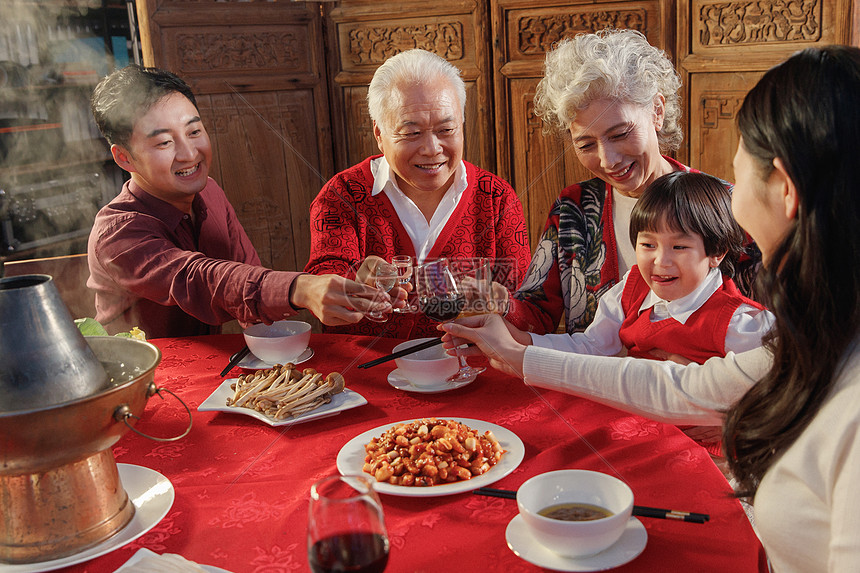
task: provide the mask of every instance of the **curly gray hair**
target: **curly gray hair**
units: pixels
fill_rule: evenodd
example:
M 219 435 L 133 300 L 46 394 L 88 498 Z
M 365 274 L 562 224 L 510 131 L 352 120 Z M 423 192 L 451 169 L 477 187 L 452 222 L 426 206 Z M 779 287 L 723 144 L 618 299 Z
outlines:
M 578 113 L 595 100 L 611 97 L 643 106 L 652 106 L 656 96 L 661 93 L 665 99 L 665 114 L 663 127 L 657 134 L 661 152 L 678 149 L 683 137 L 680 124 L 681 113 L 679 91 L 681 84 L 680 78 L 665 52 L 649 44 L 644 35 L 637 31 L 608 29 L 591 34 L 582 34 L 561 41 L 546 55 L 545 74 L 539 83 L 534 101 L 534 113 L 543 120 L 547 131 L 565 134 Z
M 466 89 L 459 69 L 437 54 L 421 49 L 411 49 L 395 55 L 386 60 L 375 72 L 368 88 L 367 98 L 370 117 L 383 131 L 387 126 L 385 121 L 394 111 L 398 101 L 393 92 L 403 84 L 426 84 L 442 79 L 447 80 L 454 89 L 460 104 L 462 118 L 465 119 Z

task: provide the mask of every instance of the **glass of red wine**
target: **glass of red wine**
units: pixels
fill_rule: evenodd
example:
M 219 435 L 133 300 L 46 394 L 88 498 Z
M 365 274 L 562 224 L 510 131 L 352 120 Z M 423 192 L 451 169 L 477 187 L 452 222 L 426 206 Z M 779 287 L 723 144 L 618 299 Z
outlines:
M 436 259 L 425 263 L 414 268 L 414 277 L 417 296 L 418 307 L 428 318 L 441 322 L 448 322 L 458 317 L 464 309 L 467 301 L 467 297 L 459 282 L 464 279 L 462 274 L 455 273 L 449 259 Z M 459 349 L 455 348 L 460 365 L 459 371 L 449 378 L 447 382 L 458 382 L 472 379 L 487 368 L 469 366 Z
M 369 477 L 356 475 L 326 477 L 312 485 L 310 495 L 308 530 L 308 561 L 313 573 L 353 572 L 358 573 L 382 573 L 387 565 L 389 550 L 389 541 L 385 527 L 382 506 Z

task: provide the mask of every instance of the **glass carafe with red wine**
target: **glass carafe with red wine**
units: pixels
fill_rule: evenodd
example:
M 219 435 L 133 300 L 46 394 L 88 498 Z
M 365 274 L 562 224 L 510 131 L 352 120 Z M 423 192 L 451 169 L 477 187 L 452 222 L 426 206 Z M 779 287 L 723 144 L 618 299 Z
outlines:
M 364 573 L 382 573 L 388 564 L 389 544 L 381 503 L 368 476 L 348 475 L 325 478 L 313 484 L 310 495 L 308 530 L 308 560 L 312 573 L 332 573 L 341 572 Z
M 458 317 L 466 305 L 468 299 L 466 291 L 470 288 L 463 274 L 455 273 L 449 259 L 436 259 L 414 267 L 414 278 L 419 310 L 429 318 L 441 322 L 448 322 Z M 454 348 L 460 364 L 459 371 L 447 380 L 451 382 L 457 382 L 472 379 L 486 369 L 482 367 L 473 367 L 468 364 L 458 348 Z

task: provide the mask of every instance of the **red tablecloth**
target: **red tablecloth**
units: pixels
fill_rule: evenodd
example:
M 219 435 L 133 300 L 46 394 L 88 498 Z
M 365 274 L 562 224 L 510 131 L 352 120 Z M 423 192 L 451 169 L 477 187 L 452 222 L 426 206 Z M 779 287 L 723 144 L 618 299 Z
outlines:
M 362 394 L 369 403 L 336 416 L 287 427 L 272 427 L 245 416 L 195 410 L 222 381 L 218 375 L 231 354 L 243 346 L 241 335 L 152 340 L 164 353 L 154 381 L 179 395 L 194 411 L 194 426 L 187 438 L 160 444 L 129 432 L 113 447 L 117 462 L 149 467 L 165 475 L 175 487 L 175 502 L 166 517 L 141 538 L 100 558 L 66 569 L 78 572 L 111 572 L 143 547 L 159 553 L 178 553 L 194 561 L 241 573 L 308 571 L 305 540 L 309 489 L 314 480 L 337 473 L 335 462 L 340 447 L 358 434 L 386 423 L 427 416 L 471 418 L 498 424 L 515 432 L 525 444 L 525 459 L 517 469 L 492 487 L 514 489 L 535 474 L 558 469 L 590 469 L 618 475 L 632 487 L 637 504 L 710 513 L 711 521 L 703 525 L 643 518 L 649 538 L 643 554 L 617 571 L 766 572 L 764 553 L 739 503 L 731 498 L 728 484 L 705 451 L 675 428 L 557 392 L 535 391 L 516 379 L 489 369 L 468 386 L 440 394 L 409 393 L 394 389 L 386 382 L 395 362 L 360 371 L 356 365 L 389 353 L 397 340 L 314 334 L 310 343 L 316 355 L 301 366 L 344 373 L 348 387 Z M 506 545 L 505 528 L 517 512 L 516 501 L 466 494 L 418 499 L 381 495 L 391 544 L 388 572 L 489 571 L 535 571 L 540 569 L 517 557 Z M 157 436 L 179 435 L 188 420 L 184 408 L 169 399 L 151 398 L 137 428 Z

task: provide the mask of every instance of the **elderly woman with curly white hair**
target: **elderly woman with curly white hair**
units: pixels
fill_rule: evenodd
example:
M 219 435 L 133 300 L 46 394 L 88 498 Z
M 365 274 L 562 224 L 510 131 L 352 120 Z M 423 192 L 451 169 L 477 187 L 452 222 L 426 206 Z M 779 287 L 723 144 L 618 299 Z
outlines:
M 564 188 L 552 208 L 525 279 L 512 300 L 506 318 L 520 328 L 541 334 L 555 331 L 564 311 L 566 332 L 581 331 L 593 321 L 598 301 L 635 263 L 635 247 L 627 240 L 630 214 L 637 200 L 651 182 L 672 171 L 695 171 L 664 154 L 677 150 L 681 142 L 679 90 L 681 81 L 666 53 L 650 45 L 644 35 L 634 30 L 606 30 L 592 34 L 583 34 L 562 41 L 546 56 L 545 75 L 538 85 L 534 103 L 535 113 L 543 120 L 547 131 L 570 134 L 575 155 L 595 178 Z M 746 295 L 748 278 L 741 275 L 734 280 Z M 741 268 L 751 269 L 750 258 Z

